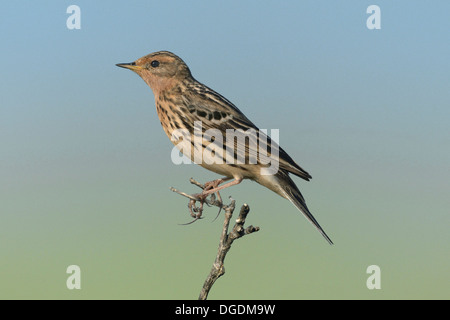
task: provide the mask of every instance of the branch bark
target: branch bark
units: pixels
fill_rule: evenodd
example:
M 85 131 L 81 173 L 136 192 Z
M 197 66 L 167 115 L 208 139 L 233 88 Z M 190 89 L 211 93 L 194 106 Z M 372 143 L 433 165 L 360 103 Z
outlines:
M 234 241 L 246 235 L 260 230 L 259 227 L 250 226 L 244 229 L 245 220 L 250 209 L 246 203 L 241 207 L 240 212 L 232 231 L 228 233 L 229 226 L 235 206 L 235 201 L 232 200 L 231 204 L 225 208 L 225 217 L 217 255 L 210 272 L 205 281 L 199 296 L 198 300 L 206 300 L 210 290 L 218 278 L 225 274 L 224 260 Z
M 228 205 L 224 205 L 219 194 L 217 200 L 215 196 L 210 197 L 210 199 L 206 199 L 204 202 L 211 206 L 215 206 L 225 211 L 225 216 L 217 254 L 211 270 L 204 283 L 198 299 L 201 300 L 206 300 L 209 293 L 216 280 L 225 274 L 224 260 L 234 241 L 246 235 L 259 231 L 260 227 L 255 227 L 251 225 L 245 228 L 244 227 L 247 216 L 251 208 L 246 204 L 242 205 L 239 214 L 231 231 L 231 232 L 228 231 L 232 216 L 235 209 L 235 201 L 230 196 L 231 203 Z M 171 187 L 171 190 L 192 200 L 198 201 L 195 196 L 186 194 Z M 204 186 L 191 178 L 190 182 L 198 186 L 203 189 Z

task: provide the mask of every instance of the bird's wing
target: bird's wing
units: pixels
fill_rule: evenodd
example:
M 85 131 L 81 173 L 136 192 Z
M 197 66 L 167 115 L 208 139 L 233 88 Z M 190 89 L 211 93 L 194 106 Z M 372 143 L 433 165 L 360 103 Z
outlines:
M 256 158 L 259 164 L 262 151 L 268 151 L 271 161 L 278 161 L 279 169 L 284 170 L 308 181 L 312 177 L 303 169 L 274 141 L 264 132 L 259 130 L 235 105 L 219 94 L 203 85 L 199 85 L 195 96 L 188 98 L 188 107 L 191 115 L 195 117 L 197 121 L 202 121 L 203 132 L 209 129 L 219 129 L 226 140 L 228 130 L 232 129 L 236 132 L 245 133 L 248 139 L 234 139 L 234 156 L 245 154 L 246 159 Z M 274 151 L 278 148 L 278 155 Z M 225 149 L 225 140 L 223 143 Z

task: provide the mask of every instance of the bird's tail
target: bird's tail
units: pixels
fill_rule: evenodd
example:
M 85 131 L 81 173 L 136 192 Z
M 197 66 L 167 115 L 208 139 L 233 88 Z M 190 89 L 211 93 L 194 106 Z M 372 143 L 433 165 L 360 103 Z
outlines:
M 290 177 L 286 174 L 287 175 L 278 176 L 278 181 L 284 195 L 288 199 L 301 211 L 304 215 L 317 229 L 328 242 L 330 245 L 334 244 L 316 220 L 307 207 L 304 199 L 301 193 L 295 184 Z

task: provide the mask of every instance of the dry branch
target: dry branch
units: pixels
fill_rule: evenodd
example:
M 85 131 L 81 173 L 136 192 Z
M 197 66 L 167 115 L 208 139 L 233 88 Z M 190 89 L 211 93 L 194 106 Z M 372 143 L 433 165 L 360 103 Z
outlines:
M 213 195 L 203 201 L 209 205 L 217 207 L 225 212 L 225 216 L 221 235 L 217 255 L 210 272 L 204 283 L 198 299 L 201 300 L 206 300 L 209 292 L 217 279 L 221 277 L 225 273 L 224 260 L 234 241 L 248 234 L 259 231 L 260 227 L 254 227 L 251 225 L 245 228 L 244 227 L 245 221 L 250 209 L 250 208 L 246 203 L 241 207 L 238 218 L 236 220 L 231 232 L 228 232 L 230 223 L 235 207 L 235 201 L 230 196 L 231 203 L 228 205 L 224 205 L 219 193 L 217 198 Z M 190 201 L 199 201 L 198 195 L 190 195 L 172 188 L 171 190 L 181 195 L 190 199 Z M 203 189 L 204 189 L 204 186 L 191 178 L 190 182 Z

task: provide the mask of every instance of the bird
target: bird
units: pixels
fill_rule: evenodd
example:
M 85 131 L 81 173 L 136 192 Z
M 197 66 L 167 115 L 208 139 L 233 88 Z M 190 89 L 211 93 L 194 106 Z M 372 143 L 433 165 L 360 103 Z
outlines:
M 174 133 L 183 132 L 183 138 L 190 142 L 193 148 L 181 150 L 183 154 L 204 168 L 224 176 L 207 184 L 202 194 L 206 196 L 240 183 L 245 179 L 252 180 L 267 188 L 288 200 L 310 221 L 331 246 L 333 243 L 307 207 L 305 200 L 297 186 L 289 175 L 292 174 L 308 181 L 312 178 L 310 174 L 302 168 L 272 139 L 260 131 L 256 125 L 251 121 L 231 102 L 223 96 L 195 79 L 186 63 L 177 55 L 169 51 L 157 51 L 144 56 L 130 63 L 120 63 L 115 66 L 131 70 L 141 77 L 154 93 L 157 114 L 164 131 L 175 145 Z M 258 143 L 270 150 L 269 157 L 276 162 L 278 167 L 276 172 L 263 174 L 263 170 L 268 169 L 269 163 L 262 161 L 255 143 L 250 143 L 250 139 L 233 139 L 234 149 L 244 154 L 247 160 L 256 153 L 256 160 L 251 163 L 243 161 L 228 162 L 200 161 L 195 161 L 195 152 L 200 155 L 216 138 L 211 136 L 200 137 L 201 144 L 196 144 L 192 142 L 197 136 L 195 124 L 201 123 L 201 133 L 206 133 L 210 129 L 215 131 L 214 137 L 220 134 L 224 136 L 231 130 L 242 132 L 252 132 Z M 215 149 L 216 153 L 224 160 L 231 151 L 221 146 L 223 152 L 221 156 L 219 150 Z

